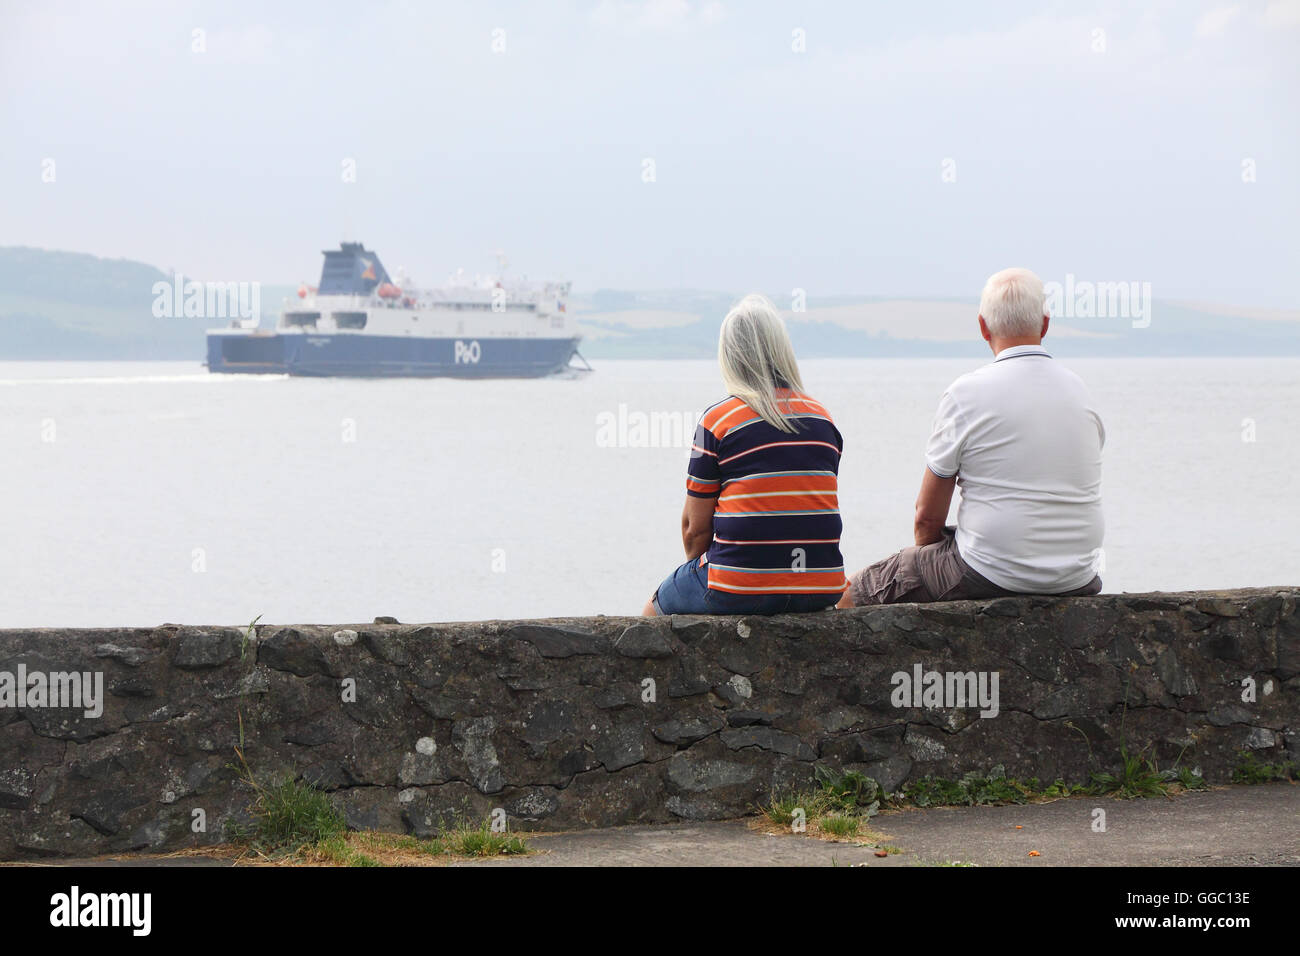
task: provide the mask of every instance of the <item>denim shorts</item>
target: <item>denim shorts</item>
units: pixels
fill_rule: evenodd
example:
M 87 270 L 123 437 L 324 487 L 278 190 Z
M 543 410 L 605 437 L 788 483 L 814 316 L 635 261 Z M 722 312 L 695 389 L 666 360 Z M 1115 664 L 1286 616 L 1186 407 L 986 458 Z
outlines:
M 684 614 L 711 614 L 715 615 L 801 613 L 819 611 L 834 606 L 842 596 L 838 593 L 824 594 L 740 594 L 708 588 L 707 579 L 707 562 L 701 558 L 689 560 L 673 571 L 658 588 L 652 600 L 655 610 L 661 615 Z

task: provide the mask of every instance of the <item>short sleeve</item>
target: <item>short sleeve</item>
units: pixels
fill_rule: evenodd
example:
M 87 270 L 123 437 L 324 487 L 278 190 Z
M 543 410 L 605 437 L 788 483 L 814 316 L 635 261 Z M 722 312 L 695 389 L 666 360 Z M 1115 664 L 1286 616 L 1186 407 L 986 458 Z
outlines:
M 721 477 L 718 465 L 718 451 L 719 441 L 711 431 L 704 427 L 702 420 L 697 426 L 691 449 L 686 486 L 687 494 L 693 497 L 708 498 L 719 496 L 721 487 Z
M 945 392 L 940 401 L 926 449 L 926 466 L 937 476 L 944 479 L 954 477 L 960 471 L 961 453 L 965 435 L 959 420 L 959 409 L 950 392 Z

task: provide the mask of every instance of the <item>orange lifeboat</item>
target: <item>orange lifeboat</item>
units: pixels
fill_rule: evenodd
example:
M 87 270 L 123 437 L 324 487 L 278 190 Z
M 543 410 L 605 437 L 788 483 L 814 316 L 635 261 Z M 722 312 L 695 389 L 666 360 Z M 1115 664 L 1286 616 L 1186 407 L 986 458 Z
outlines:
M 395 299 L 401 296 L 401 290 L 395 285 L 388 282 L 380 284 L 376 292 L 379 297 L 386 299 Z

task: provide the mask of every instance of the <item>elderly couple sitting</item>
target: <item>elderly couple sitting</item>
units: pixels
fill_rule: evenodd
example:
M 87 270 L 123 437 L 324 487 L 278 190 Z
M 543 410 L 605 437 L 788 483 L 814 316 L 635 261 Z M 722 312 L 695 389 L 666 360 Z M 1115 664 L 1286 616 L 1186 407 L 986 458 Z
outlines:
M 982 292 L 978 324 L 995 360 L 953 381 L 942 397 L 928 443 L 914 523 L 915 543 L 847 578 L 839 545 L 842 527 L 837 495 L 837 474 L 843 441 L 826 408 L 804 392 L 794 352 L 780 314 L 764 296 L 748 295 L 723 319 L 718 360 L 729 397 L 705 410 L 696 431 L 687 476 L 682 531 L 687 560 L 666 578 L 644 608 L 644 614 L 774 614 L 873 604 L 950 600 L 1023 594 L 1084 596 L 1102 590 L 1096 567 L 1103 535 L 1100 478 L 1104 428 L 1084 382 L 1051 358 L 1041 343 L 1049 324 L 1042 281 L 1026 269 L 1008 269 L 991 276 Z M 962 491 L 955 529 L 945 525 L 952 496 L 958 485 Z

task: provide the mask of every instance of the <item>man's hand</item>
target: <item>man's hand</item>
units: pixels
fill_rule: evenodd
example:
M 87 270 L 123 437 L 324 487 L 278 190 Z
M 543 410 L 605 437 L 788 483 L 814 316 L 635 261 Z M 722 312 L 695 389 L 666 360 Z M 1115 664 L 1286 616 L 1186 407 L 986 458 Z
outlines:
M 698 558 L 708 550 L 713 536 L 713 516 L 717 501 L 714 497 L 703 498 L 687 495 L 682 517 L 682 538 L 687 560 Z
M 956 482 L 956 477 L 942 478 L 934 474 L 930 469 L 926 467 L 916 505 L 914 528 L 915 545 L 921 546 L 942 540 L 944 530 Z

